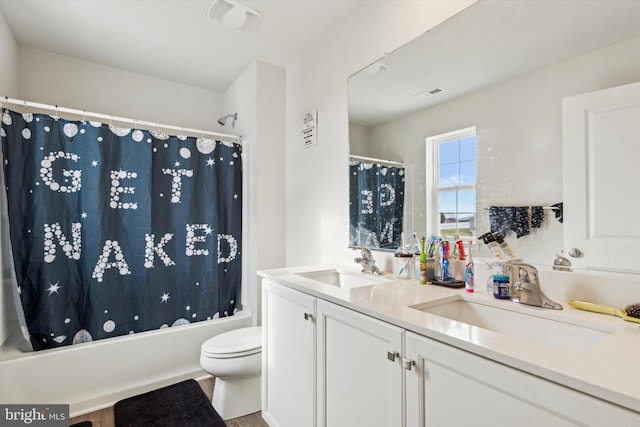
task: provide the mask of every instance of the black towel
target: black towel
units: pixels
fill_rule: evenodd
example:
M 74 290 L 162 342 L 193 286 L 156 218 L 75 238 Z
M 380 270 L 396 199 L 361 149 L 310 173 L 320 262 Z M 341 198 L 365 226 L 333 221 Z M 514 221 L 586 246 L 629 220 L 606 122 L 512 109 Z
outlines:
M 489 209 L 489 214 L 491 233 L 500 233 L 506 236 L 508 231 L 512 230 L 516 233 L 517 239 L 530 233 L 531 228 L 537 228 L 541 227 L 544 216 L 544 210 L 542 206 L 526 207 L 515 207 L 491 206 Z

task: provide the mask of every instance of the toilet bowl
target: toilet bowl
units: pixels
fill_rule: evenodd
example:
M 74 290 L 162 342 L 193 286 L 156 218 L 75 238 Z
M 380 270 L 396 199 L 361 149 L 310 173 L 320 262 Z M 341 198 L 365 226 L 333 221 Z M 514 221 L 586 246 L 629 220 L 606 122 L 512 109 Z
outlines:
M 261 410 L 261 326 L 237 329 L 220 334 L 204 342 L 201 347 L 200 363 L 203 370 L 215 377 L 212 405 L 224 420 L 243 416 Z

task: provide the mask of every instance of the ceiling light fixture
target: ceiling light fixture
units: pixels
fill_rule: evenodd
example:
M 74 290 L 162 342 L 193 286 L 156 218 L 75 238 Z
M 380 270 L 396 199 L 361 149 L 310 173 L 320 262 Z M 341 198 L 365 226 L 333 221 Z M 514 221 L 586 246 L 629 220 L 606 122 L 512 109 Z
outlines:
M 226 27 L 234 30 L 251 31 L 257 26 L 261 19 L 261 14 L 257 11 L 247 7 L 235 1 L 229 0 L 214 0 L 209 7 L 207 14 L 208 18 L 213 20 L 219 22 Z

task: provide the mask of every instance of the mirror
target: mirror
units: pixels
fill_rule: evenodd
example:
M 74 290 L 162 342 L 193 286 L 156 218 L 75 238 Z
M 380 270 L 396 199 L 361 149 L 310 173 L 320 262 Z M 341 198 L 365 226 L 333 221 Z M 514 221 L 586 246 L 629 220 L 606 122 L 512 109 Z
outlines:
M 476 236 L 490 230 L 490 207 L 544 207 L 539 227 L 533 225 L 519 237 L 512 231 L 506 234 L 506 240 L 519 257 L 530 263 L 551 264 L 556 254 L 569 250 L 563 246 L 563 225 L 552 206 L 563 201 L 562 98 L 640 81 L 640 60 L 637 54 L 640 47 L 640 1 L 563 1 L 541 2 L 525 1 L 480 1 L 349 78 L 350 155 L 404 163 L 405 173 L 403 231 L 429 237 L 433 233 L 441 215 L 429 211 L 438 199 L 430 198 L 429 183 L 433 174 L 431 145 L 427 146 L 427 138 L 475 127 L 476 143 L 475 215 L 472 220 Z M 479 256 L 490 256 L 489 251 L 482 247 Z

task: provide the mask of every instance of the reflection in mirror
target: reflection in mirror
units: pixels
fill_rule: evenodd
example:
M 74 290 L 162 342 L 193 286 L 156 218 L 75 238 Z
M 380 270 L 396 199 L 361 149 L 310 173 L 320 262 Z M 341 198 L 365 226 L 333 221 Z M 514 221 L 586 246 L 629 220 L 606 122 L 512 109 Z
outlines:
M 437 203 L 438 209 L 434 211 L 426 210 L 427 227 L 433 234 L 449 239 L 457 240 L 457 236 L 464 238 L 475 238 L 476 174 L 476 128 L 469 128 L 432 137 L 426 139 L 426 160 L 425 165 L 430 165 L 432 173 L 426 177 L 427 200 Z
M 403 227 L 403 215 L 405 180 L 405 170 L 402 163 L 372 159 L 360 156 L 350 156 L 350 247 L 357 248 L 377 248 L 383 250 L 397 250 L 402 244 L 401 235 Z
M 490 221 L 508 214 L 506 240 L 519 257 L 531 263 L 550 264 L 558 252 L 570 257 L 564 244 L 562 215 L 558 208 L 563 200 L 563 169 L 562 100 L 567 97 L 640 81 L 640 1 L 600 1 L 580 2 L 559 0 L 551 2 L 517 1 L 483 1 L 476 3 L 408 44 L 380 59 L 373 68 L 379 72 L 359 72 L 349 79 L 350 154 L 402 162 L 405 169 L 405 195 L 402 231 L 429 237 L 434 234 L 446 234 L 446 226 L 455 223 L 459 234 L 481 235 L 491 229 Z M 468 207 L 465 197 L 458 197 L 455 209 L 453 198 L 440 194 L 434 186 L 446 174 L 438 173 L 439 155 L 433 143 L 439 136 L 475 128 L 475 206 Z M 525 228 L 519 231 L 515 216 L 525 216 Z M 489 252 L 483 249 L 478 255 L 488 256 Z M 507 211 L 501 208 L 525 209 Z M 630 191 L 617 187 L 618 192 Z

